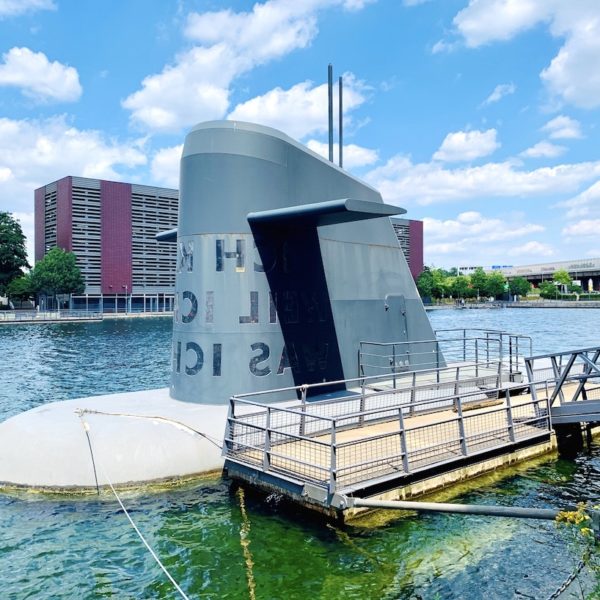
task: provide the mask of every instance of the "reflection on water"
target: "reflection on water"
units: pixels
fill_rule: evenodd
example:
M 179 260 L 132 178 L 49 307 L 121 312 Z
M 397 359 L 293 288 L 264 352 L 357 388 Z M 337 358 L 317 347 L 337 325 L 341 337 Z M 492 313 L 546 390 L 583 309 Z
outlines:
M 137 524 L 190 598 L 248 598 L 247 569 L 251 568 L 258 598 L 477 599 L 546 598 L 560 585 L 580 558 L 580 553 L 551 522 L 445 515 L 396 517 L 388 514 L 339 530 L 276 503 L 246 494 L 251 561 L 247 566 L 239 539 L 243 521 L 238 498 L 221 479 L 158 494 L 126 494 L 124 500 Z M 0 568 L 3 597 L 13 598 L 174 598 L 173 590 L 143 546 L 113 499 L 79 500 L 22 495 L 0 497 Z M 9 415 L 50 400 L 107 392 L 167 386 L 169 365 L 170 320 L 138 321 L 0 328 L 0 348 L 4 362 L 0 374 L 0 414 Z M 462 502 L 562 508 L 580 500 L 600 501 L 600 447 L 574 461 L 552 459 L 510 472 L 503 480 L 491 475 L 461 495 Z M 593 334 L 600 331 L 600 311 L 554 310 L 439 311 L 429 315 L 435 328 L 484 326 L 535 334 L 537 352 L 598 344 Z M 576 584 L 563 597 L 582 598 Z

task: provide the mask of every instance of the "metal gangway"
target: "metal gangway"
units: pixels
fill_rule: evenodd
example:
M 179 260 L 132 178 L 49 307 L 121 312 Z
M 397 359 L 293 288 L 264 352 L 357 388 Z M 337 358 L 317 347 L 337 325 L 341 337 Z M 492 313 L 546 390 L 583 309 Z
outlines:
M 243 479 L 267 490 L 276 490 L 302 502 L 343 509 L 348 495 L 366 494 L 367 490 L 398 487 L 406 483 L 486 457 L 509 452 L 514 448 L 543 442 L 550 438 L 551 429 L 549 397 L 544 395 L 542 387 L 535 396 L 529 394 L 513 395 L 510 387 L 502 386 L 499 368 L 490 369 L 492 362 L 486 359 L 481 365 L 467 364 L 431 370 L 398 373 L 394 387 L 379 384 L 389 379 L 389 374 L 331 383 L 297 387 L 235 396 L 230 399 L 224 442 L 225 468 L 231 476 Z M 337 397 L 313 401 L 307 399 L 316 393 L 326 394 L 328 386 L 338 386 L 342 382 L 348 391 Z M 278 404 L 269 403 L 270 398 L 277 398 Z
M 560 425 L 578 423 L 600 423 L 600 347 L 583 349 L 532 356 L 525 359 L 525 365 L 528 381 L 532 383 L 530 387 L 532 399 L 541 395 L 548 399 L 553 424 Z

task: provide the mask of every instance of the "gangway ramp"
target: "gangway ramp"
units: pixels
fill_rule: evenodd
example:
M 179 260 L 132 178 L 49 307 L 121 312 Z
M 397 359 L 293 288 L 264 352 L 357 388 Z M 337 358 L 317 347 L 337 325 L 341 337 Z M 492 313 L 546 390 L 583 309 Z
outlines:
M 534 384 L 531 386 L 532 396 L 536 397 L 540 392 L 548 398 L 554 426 L 577 423 L 600 423 L 600 347 L 582 349 L 533 356 L 525 359 L 528 380 Z
M 433 383 L 375 391 L 362 387 L 338 398 L 308 402 L 292 402 L 285 406 L 269 404 L 249 396 L 231 397 L 224 442 L 225 467 L 230 476 L 248 481 L 263 489 L 280 492 L 308 505 L 340 508 L 341 499 L 349 495 L 363 495 L 371 489 L 392 489 L 441 471 L 450 470 L 493 454 L 510 452 L 514 448 L 549 440 L 551 429 L 548 399 L 539 394 L 535 399 L 528 395 L 511 396 L 510 389 L 486 385 L 482 377 L 459 381 L 466 388 L 470 384 L 472 390 L 455 393 L 455 385 L 448 389 L 448 382 Z M 289 397 L 306 396 L 306 389 L 288 388 Z M 279 398 L 284 390 L 276 390 Z

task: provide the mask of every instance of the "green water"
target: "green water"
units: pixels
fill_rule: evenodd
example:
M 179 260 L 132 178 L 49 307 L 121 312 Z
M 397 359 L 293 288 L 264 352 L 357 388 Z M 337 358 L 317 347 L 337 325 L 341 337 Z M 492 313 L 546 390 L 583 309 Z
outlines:
M 546 598 L 563 582 L 578 560 L 582 550 L 551 522 L 440 515 L 398 517 L 387 513 L 340 530 L 293 509 L 275 497 L 267 500 L 245 493 L 243 500 L 225 480 L 211 480 L 160 493 L 124 494 L 123 499 L 137 525 L 187 594 L 196 598 L 248 598 L 252 588 L 256 598 L 407 598 L 487 598 Z M 20 494 L 15 496 L 0 495 L 0 598 L 176 598 L 176 592 L 148 553 L 113 498 L 77 500 Z M 169 320 L 139 321 L 0 328 L 0 355 L 4 356 L 0 377 L 0 413 L 3 417 L 50 400 L 102 392 L 167 386 L 170 328 Z M 490 476 L 458 497 L 465 502 L 544 507 L 566 507 L 579 500 L 600 500 L 600 447 L 574 461 L 552 460 L 509 472 L 500 480 Z M 435 327 L 476 326 L 486 319 L 502 321 L 501 327 L 536 334 L 526 323 L 544 322 L 539 348 L 553 347 L 548 319 L 559 319 L 561 315 L 524 311 L 446 311 L 430 315 Z M 561 322 L 561 331 L 572 331 L 572 344 L 563 334 L 557 344 L 568 347 L 593 345 L 594 331 L 600 331 L 600 311 L 569 311 L 561 318 L 571 320 L 571 327 Z M 563 597 L 582 598 L 577 581 Z M 580 578 L 585 590 L 590 590 L 589 576 Z M 136 365 L 136 378 L 131 377 L 128 363 Z

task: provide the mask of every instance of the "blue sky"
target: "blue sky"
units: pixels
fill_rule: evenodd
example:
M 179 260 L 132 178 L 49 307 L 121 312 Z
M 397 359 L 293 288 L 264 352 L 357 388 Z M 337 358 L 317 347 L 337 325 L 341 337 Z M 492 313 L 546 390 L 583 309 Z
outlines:
M 326 64 L 345 77 L 345 167 L 380 190 L 386 202 L 406 207 L 409 217 L 425 221 L 425 262 L 436 266 L 518 264 L 600 256 L 600 159 L 597 140 L 600 111 L 600 3 L 596 0 L 267 0 L 255 3 L 242 0 L 105 0 L 96 3 L 71 0 L 0 0 L 0 209 L 16 213 L 33 245 L 33 189 L 69 174 L 177 187 L 179 153 L 186 131 L 197 122 L 225 118 L 252 121 L 276 127 L 321 153 L 327 150 Z

